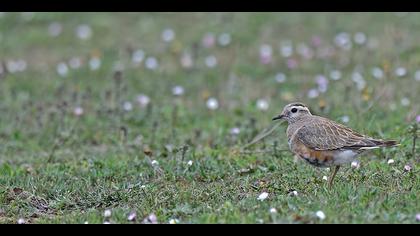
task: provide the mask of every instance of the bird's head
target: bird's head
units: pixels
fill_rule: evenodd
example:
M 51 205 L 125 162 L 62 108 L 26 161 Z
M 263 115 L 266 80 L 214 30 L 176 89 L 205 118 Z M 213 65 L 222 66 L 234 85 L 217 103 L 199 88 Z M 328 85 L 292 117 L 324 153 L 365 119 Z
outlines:
M 310 116 L 312 115 L 308 108 L 305 104 L 296 102 L 295 103 L 291 103 L 285 106 L 282 111 L 281 114 L 273 118 L 272 120 L 286 120 L 289 124 L 301 119 L 302 118 L 306 116 Z

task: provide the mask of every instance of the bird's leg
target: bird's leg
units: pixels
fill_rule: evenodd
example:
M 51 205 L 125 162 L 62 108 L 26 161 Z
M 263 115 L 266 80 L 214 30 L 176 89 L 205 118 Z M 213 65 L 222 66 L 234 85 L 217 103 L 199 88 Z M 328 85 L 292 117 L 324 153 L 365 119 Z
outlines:
M 333 171 L 328 182 L 328 186 L 330 190 L 332 186 L 333 185 L 333 181 L 336 175 L 340 168 L 340 166 L 335 166 Z

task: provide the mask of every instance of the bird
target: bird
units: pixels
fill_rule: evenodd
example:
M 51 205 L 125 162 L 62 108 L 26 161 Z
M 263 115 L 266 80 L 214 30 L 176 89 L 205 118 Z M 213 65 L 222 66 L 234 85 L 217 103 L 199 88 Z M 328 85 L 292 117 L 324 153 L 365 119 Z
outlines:
M 328 180 L 328 187 L 331 188 L 335 177 L 341 166 L 352 162 L 361 154 L 369 150 L 385 147 L 392 147 L 400 145 L 394 140 L 385 140 L 377 139 L 358 133 L 350 128 L 324 117 L 312 115 L 308 107 L 304 104 L 300 102 L 295 102 L 289 104 L 284 107 L 280 115 L 274 117 L 272 121 L 283 120 L 287 121 L 288 125 L 286 132 L 288 140 L 289 149 L 297 156 L 301 158 L 311 165 L 316 167 L 325 168 L 334 168 Z

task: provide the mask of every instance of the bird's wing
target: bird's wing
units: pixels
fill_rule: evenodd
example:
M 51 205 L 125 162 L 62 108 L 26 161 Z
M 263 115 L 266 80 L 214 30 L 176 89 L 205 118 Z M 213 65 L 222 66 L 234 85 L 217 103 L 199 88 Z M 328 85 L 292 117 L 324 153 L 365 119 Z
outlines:
M 319 119 L 315 119 L 311 122 L 303 126 L 297 131 L 296 136 L 305 146 L 314 150 L 330 150 L 345 149 L 362 150 L 371 147 L 375 147 L 379 145 L 379 141 L 362 135 L 354 131 L 349 128 L 330 120 L 319 117 Z

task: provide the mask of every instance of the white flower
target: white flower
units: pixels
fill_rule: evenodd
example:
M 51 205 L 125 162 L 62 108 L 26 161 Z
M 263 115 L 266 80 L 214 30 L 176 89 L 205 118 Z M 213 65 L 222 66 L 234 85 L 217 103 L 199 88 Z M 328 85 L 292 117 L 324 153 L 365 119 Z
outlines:
M 155 70 L 157 69 L 159 65 L 158 60 L 154 57 L 148 57 L 145 62 L 146 68 L 151 70 Z
M 320 220 L 324 220 L 326 217 L 325 213 L 322 211 L 318 211 L 317 210 L 316 215 Z
M 135 221 L 137 216 L 136 212 L 134 211 L 133 211 L 128 215 L 127 220 L 130 221 Z
M 277 211 L 275 208 L 270 208 L 270 211 L 269 209 L 270 213 L 274 214 L 278 212 Z
M 214 68 L 217 64 L 217 58 L 215 56 L 211 55 L 212 56 L 209 56 L 205 58 L 205 62 L 206 66 L 210 68 Z
M 84 111 L 83 108 L 78 106 L 79 107 L 75 107 L 73 111 L 73 113 L 75 116 L 79 116 L 83 115 Z
M 276 74 L 275 78 L 276 82 L 281 83 L 287 82 L 286 81 L 286 75 L 282 73 L 277 73 L 279 74 Z
M 417 214 L 416 215 L 416 221 L 420 221 L 420 213 L 419 213 Z
M 174 40 L 175 36 L 175 32 L 171 29 L 165 29 L 162 33 L 161 37 L 164 42 L 172 42 L 170 41 Z
M 169 224 L 178 224 L 179 222 L 179 220 L 177 219 L 170 219 L 169 222 Z
M 107 218 L 111 217 L 112 213 L 111 210 L 108 209 L 104 211 L 104 217 Z
M 225 33 L 221 34 L 218 38 L 218 43 L 222 46 L 228 46 L 226 45 L 230 44 L 231 40 L 231 35 L 227 33 Z
M 357 169 L 360 167 L 360 162 L 356 160 L 352 162 L 351 163 L 351 167 Z
M 187 163 L 188 166 L 192 166 L 193 162 L 192 160 L 189 160 Z
M 184 94 L 184 88 L 181 86 L 176 86 L 172 88 L 172 94 L 175 96 L 180 96 Z
M 333 80 L 337 80 L 341 79 L 342 75 L 340 71 L 338 70 L 333 70 L 331 71 L 330 72 L 330 78 Z
M 354 36 L 354 39 L 355 43 L 361 45 L 366 43 L 367 39 L 366 35 L 365 34 L 361 32 L 357 32 Z
M 263 99 L 259 99 L 258 101 L 257 99 L 257 108 L 262 111 L 266 111 L 269 107 L 269 104 L 267 100 Z
M 60 76 L 64 76 L 63 77 L 67 75 L 69 70 L 67 64 L 64 62 L 62 62 L 58 64 L 56 70 L 57 68 L 57 72 Z
M 25 219 L 21 218 L 19 218 L 17 222 L 19 224 L 25 224 L 26 223 Z
M 402 67 L 397 67 L 399 68 L 396 68 L 394 73 L 395 73 L 396 76 L 400 77 L 404 77 L 407 73 L 407 72 L 406 68 Z
M 308 92 L 307 96 L 312 99 L 318 97 L 319 95 L 319 91 L 316 89 L 310 89 Z
M 410 104 L 410 100 L 406 97 L 405 97 L 401 99 L 401 105 L 404 106 L 409 106 Z
M 96 57 L 94 57 L 89 60 L 89 64 L 90 70 L 94 71 L 99 69 L 101 65 L 101 61 L 100 58 Z
M 341 121 L 345 123 L 348 123 L 350 120 L 349 116 L 346 115 L 341 117 Z
M 214 110 L 218 109 L 219 105 L 218 100 L 215 98 L 209 98 L 206 103 L 206 104 L 208 108 L 208 109 L 213 110 Z
M 151 164 L 154 166 L 160 165 L 159 164 L 159 162 L 155 160 L 152 160 Z
M 145 107 L 150 103 L 150 99 L 147 95 L 141 94 L 139 94 L 136 98 L 136 100 L 140 107 L 144 108 Z
M 283 41 L 282 43 L 281 41 L 280 49 L 281 55 L 286 58 L 290 57 L 291 55 L 292 57 L 293 51 L 293 46 L 291 41 Z
M 142 50 L 137 50 L 132 53 L 132 57 L 131 59 L 133 63 L 137 65 L 141 63 L 144 60 L 145 56 L 145 52 Z
M 263 44 L 260 48 L 260 56 L 263 57 L 271 57 L 272 53 L 272 48 L 271 46 L 267 44 Z
M 407 172 L 411 171 L 412 167 L 409 165 L 405 165 L 404 168 L 405 171 Z
M 107 225 L 112 224 L 108 221 L 105 221 L 103 224 Z
M 57 22 L 54 22 L 50 24 L 48 28 L 48 32 L 51 37 L 56 37 L 60 35 L 62 31 L 62 26 L 61 24 Z
M 233 135 L 238 135 L 240 132 L 240 128 L 236 127 L 232 127 L 234 128 L 230 129 L 230 134 Z
M 151 213 L 153 214 L 151 214 L 143 220 L 143 223 L 148 224 L 157 224 L 158 222 L 157 223 L 157 218 L 155 214 Z
M 374 67 L 371 72 L 373 77 L 377 79 L 382 79 L 384 77 L 384 73 L 382 69 L 378 67 Z
M 414 77 L 416 81 L 420 81 L 420 70 L 418 70 L 417 72 L 416 70 Z
M 341 48 L 345 50 L 350 50 L 352 46 L 352 44 L 350 36 L 348 33 L 343 32 L 338 34 L 337 34 L 334 40 L 336 45 Z
M 389 159 L 387 163 L 389 164 L 393 164 L 395 161 L 393 159 Z
M 270 195 L 266 192 L 261 193 L 258 197 L 257 200 L 263 201 Z
M 133 106 L 131 102 L 127 101 L 123 103 L 123 109 L 126 111 L 131 111 L 133 108 Z
M 294 191 L 291 192 L 287 195 L 292 196 L 298 196 L 298 192 L 294 190 Z
M 322 179 L 326 181 L 328 180 L 328 177 L 327 176 L 323 176 Z
M 85 221 L 84 224 L 89 224 L 89 222 L 87 221 Z
M 92 30 L 89 25 L 83 24 L 81 25 L 79 25 L 76 29 L 76 33 L 78 38 L 82 40 L 86 40 L 90 38 L 92 35 Z

